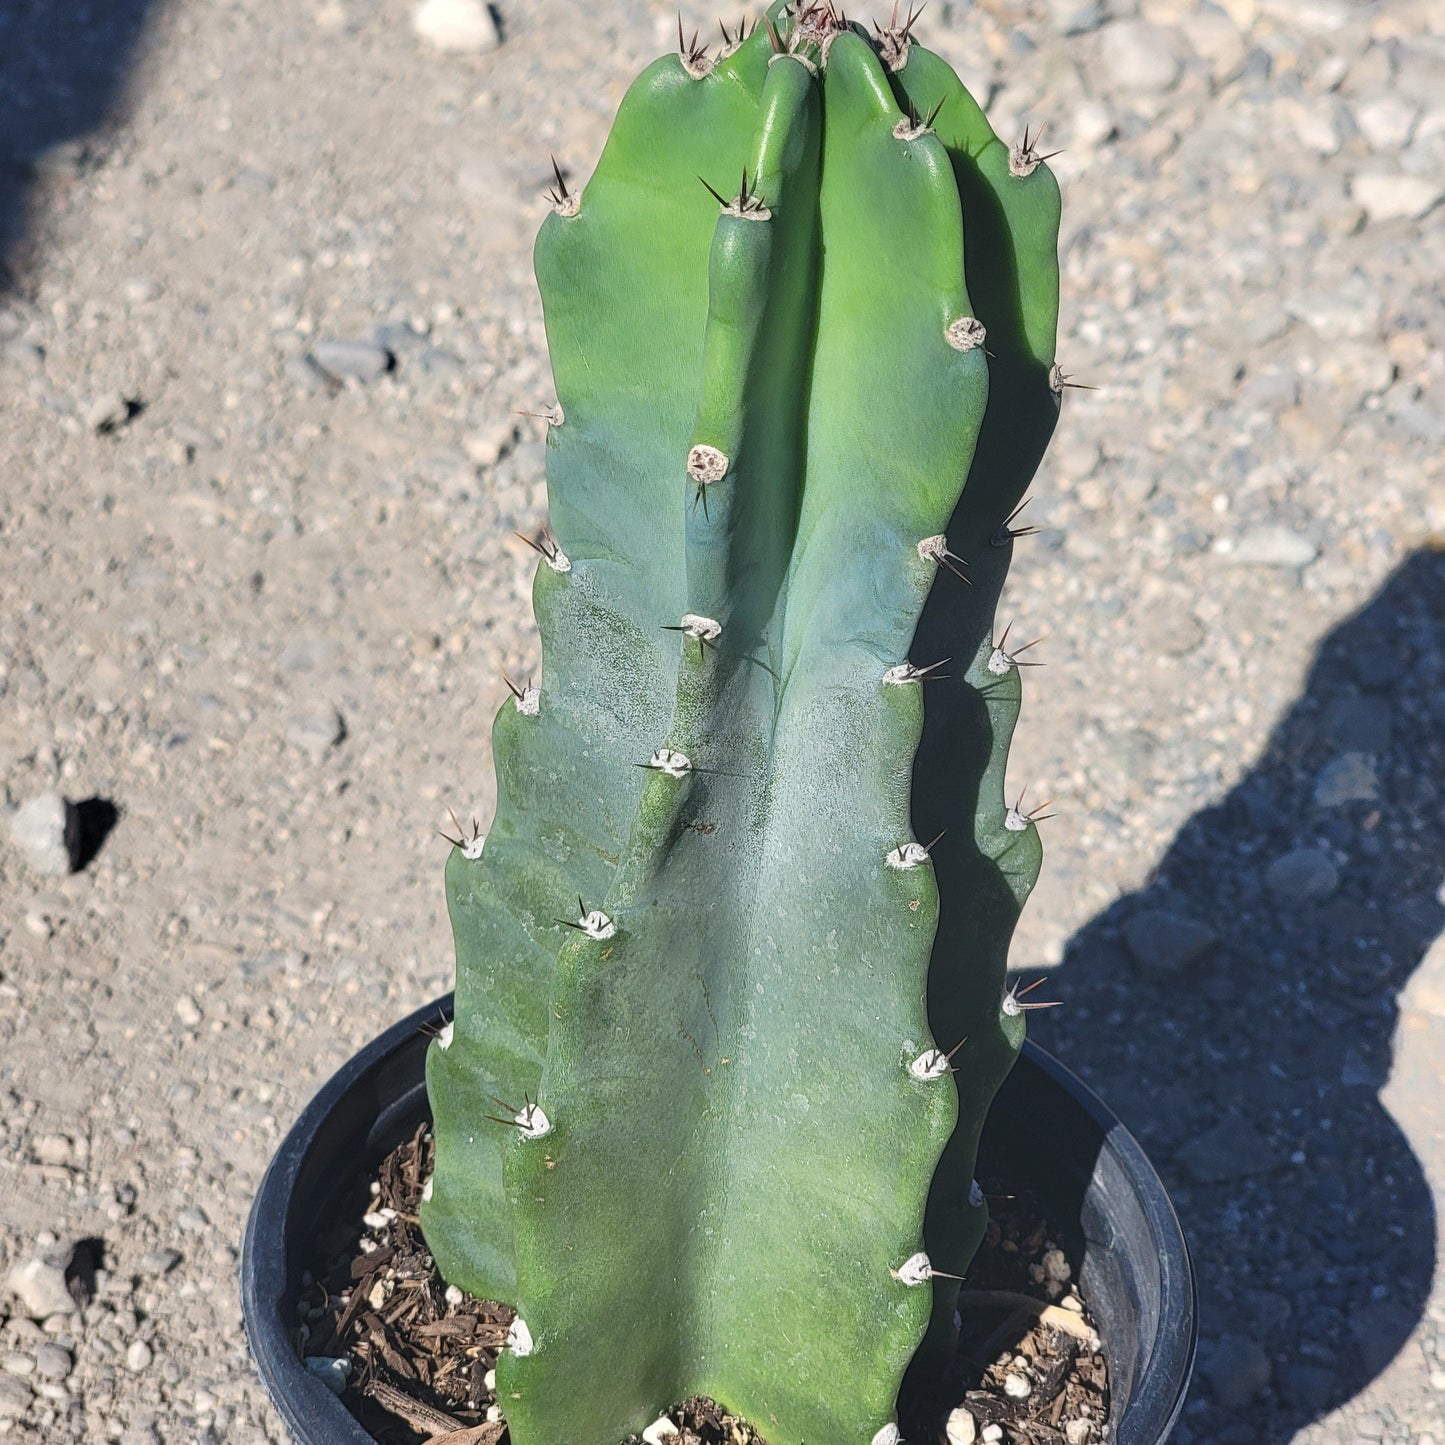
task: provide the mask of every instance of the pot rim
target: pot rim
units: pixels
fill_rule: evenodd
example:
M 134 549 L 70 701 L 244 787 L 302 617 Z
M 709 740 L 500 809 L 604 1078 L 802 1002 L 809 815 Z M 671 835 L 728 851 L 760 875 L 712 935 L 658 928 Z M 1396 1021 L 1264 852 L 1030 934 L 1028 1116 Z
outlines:
M 419 1057 L 408 1094 L 424 1084 L 420 1063 L 435 1025 L 452 1018 L 454 995 L 449 993 L 410 1014 L 372 1039 L 331 1075 L 306 1104 L 268 1164 L 249 1211 L 238 1264 L 244 1328 L 255 1367 L 276 1409 L 300 1445 L 374 1445 L 374 1441 L 322 1380 L 306 1370 L 292 1345 L 285 1310 L 294 1293 L 287 1249 L 298 1177 L 326 1121 L 354 1094 L 376 1094 L 378 1085 L 396 1084 L 404 1071 L 395 1062 L 409 1043 Z M 1163 1445 L 1183 1409 L 1193 1366 L 1197 1334 L 1197 1300 L 1187 1242 L 1168 1195 L 1140 1145 L 1111 1110 L 1073 1072 L 1039 1046 L 1026 1040 L 1018 1063 L 1031 1067 L 1070 1098 L 1098 1130 L 1098 1158 L 1111 1157 L 1131 1186 L 1159 1258 L 1158 1315 L 1152 1339 L 1141 1349 L 1142 1368 L 1129 1397 L 1130 1416 L 1121 1418 L 1112 1445 Z M 381 1122 L 386 1095 L 370 1118 Z

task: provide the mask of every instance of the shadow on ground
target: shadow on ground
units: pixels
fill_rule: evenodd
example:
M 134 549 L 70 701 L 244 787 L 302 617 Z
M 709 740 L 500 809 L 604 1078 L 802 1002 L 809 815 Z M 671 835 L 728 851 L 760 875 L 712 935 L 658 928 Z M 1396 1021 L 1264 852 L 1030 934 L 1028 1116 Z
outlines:
M 1423 550 L 1409 557 L 1370 604 L 1331 633 L 1320 648 L 1305 689 L 1241 784 L 1184 826 L 1145 888 L 1119 901 L 1077 934 L 1050 985 L 1065 1006 L 1035 1019 L 1034 1037 L 1086 1076 L 1144 1143 L 1173 1194 L 1193 1250 L 1201 1298 L 1201 1366 L 1178 1439 L 1220 1445 L 1281 1445 L 1313 1419 L 1349 1399 L 1394 1357 L 1422 1315 L 1434 1269 L 1435 1218 L 1422 1168 L 1377 1094 L 1389 1075 L 1399 994 L 1445 922 L 1445 550 Z M 1191 959 L 1207 941 L 1192 925 L 1204 924 L 1218 940 Z
M 84 173 L 93 160 L 92 142 L 122 104 L 128 71 L 149 12 L 158 6 L 158 0 L 0 0 L 0 294 L 14 287 L 24 266 L 30 202 L 34 185 L 51 179 L 60 185 Z

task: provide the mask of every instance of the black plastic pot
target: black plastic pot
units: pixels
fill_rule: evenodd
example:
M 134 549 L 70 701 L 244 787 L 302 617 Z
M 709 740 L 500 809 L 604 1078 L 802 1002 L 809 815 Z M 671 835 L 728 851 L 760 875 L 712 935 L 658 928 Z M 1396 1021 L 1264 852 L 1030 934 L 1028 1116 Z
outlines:
M 1111 1371 L 1113 1445 L 1163 1445 L 1178 1416 L 1191 1373 L 1196 1335 L 1196 1304 L 1187 1248 L 1165 1190 L 1135 1140 L 1092 1092 L 1047 1053 L 1029 1044 L 998 1096 L 985 1132 L 983 1154 L 989 1167 L 1033 1191 L 1068 1239 L 1070 1256 L 1081 1261 L 1080 1284 L 1100 1327 Z M 318 1240 L 343 1217 L 343 1203 L 374 1176 L 375 1165 L 429 1116 L 423 1076 L 425 1051 L 433 1028 L 452 1013 L 450 995 L 392 1027 L 351 1059 L 314 1097 L 284 1140 L 262 1181 L 247 1223 L 240 1265 L 244 1326 L 261 1378 L 299 1445 L 372 1445 L 372 1440 L 323 1382 L 309 1374 L 296 1355 L 289 1333 L 305 1270 L 318 1254 Z

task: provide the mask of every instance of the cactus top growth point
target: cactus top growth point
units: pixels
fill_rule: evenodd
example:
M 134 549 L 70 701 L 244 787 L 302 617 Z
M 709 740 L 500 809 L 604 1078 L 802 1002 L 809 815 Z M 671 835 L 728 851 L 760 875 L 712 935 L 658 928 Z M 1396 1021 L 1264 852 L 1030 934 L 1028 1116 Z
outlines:
M 503 706 L 492 733 L 499 802 L 488 834 L 458 839 L 446 875 L 458 957 L 456 1021 L 428 1057 L 438 1156 L 421 1219 L 445 1278 L 519 1311 L 496 1375 L 514 1445 L 614 1445 L 678 1399 L 705 1393 L 750 1420 L 772 1445 L 889 1445 L 904 1369 L 949 1344 L 954 1291 L 987 1217 L 971 1171 L 984 1112 L 1022 1043 L 1024 1005 L 1005 986 L 1007 940 L 1040 863 L 1034 819 L 1003 796 L 1007 744 L 1019 710 L 1019 669 L 993 619 L 1015 534 L 1009 525 L 1057 418 L 1058 188 L 1031 146 L 1002 143 L 953 73 L 897 20 L 866 33 L 825 6 L 774 5 L 763 23 L 710 56 L 694 45 L 649 67 L 627 94 L 594 175 L 578 195 L 560 185 L 535 250 L 559 405 L 548 416 L 550 525 L 533 590 L 546 671 Z

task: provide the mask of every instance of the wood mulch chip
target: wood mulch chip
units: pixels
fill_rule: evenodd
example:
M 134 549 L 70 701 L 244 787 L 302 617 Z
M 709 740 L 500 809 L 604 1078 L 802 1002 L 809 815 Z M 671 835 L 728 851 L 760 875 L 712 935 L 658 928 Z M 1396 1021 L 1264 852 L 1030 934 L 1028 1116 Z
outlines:
M 298 1350 L 307 1357 L 346 1358 L 352 1365 L 342 1401 L 380 1445 L 509 1445 L 505 1423 L 498 1417 L 493 1371 L 514 1313 L 510 1308 L 474 1299 L 440 1280 L 417 1223 L 421 1189 L 432 1169 L 432 1139 L 425 1125 L 383 1160 L 363 1215 L 338 1230 L 313 1284 L 298 1305 Z M 1072 1269 L 1036 1202 L 996 1181 L 984 1181 L 993 1217 L 960 1296 L 961 1331 L 956 1376 L 942 1412 L 932 1407 L 926 1420 L 903 1415 L 907 1438 L 921 1445 L 945 1445 L 948 1410 L 967 1410 L 980 1441 L 987 1426 L 999 1426 L 1002 1445 L 1099 1445 L 1106 1437 L 1108 1381 L 1099 1341 L 1072 1281 Z M 705 1398 L 693 1398 L 667 1412 L 680 1429 L 673 1445 L 767 1445 L 749 1425 Z M 955 1431 L 968 1423 L 955 1413 Z

